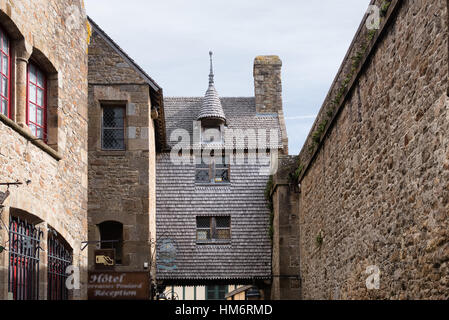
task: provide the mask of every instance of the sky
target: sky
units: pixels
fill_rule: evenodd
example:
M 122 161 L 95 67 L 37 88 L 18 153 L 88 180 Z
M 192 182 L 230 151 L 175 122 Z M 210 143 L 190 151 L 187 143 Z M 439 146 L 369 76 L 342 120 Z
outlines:
M 289 153 L 293 155 L 299 154 L 315 119 L 371 0 L 260 0 L 256 1 L 230 0 L 165 0 L 161 1 L 135 0 L 85 0 L 87 14 L 163 88 L 165 97 L 181 97 L 203 96 L 207 88 L 209 69 L 209 51 L 214 51 L 215 86 L 221 97 L 254 97 L 253 62 L 257 55 L 278 55 L 282 61 L 283 104 L 289 141 Z

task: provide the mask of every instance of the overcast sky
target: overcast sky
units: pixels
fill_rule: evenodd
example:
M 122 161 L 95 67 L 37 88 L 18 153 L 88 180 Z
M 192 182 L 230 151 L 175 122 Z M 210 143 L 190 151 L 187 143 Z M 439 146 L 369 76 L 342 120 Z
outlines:
M 370 0 L 260 0 L 256 1 L 230 0 L 165 0 L 161 1 L 135 0 L 85 0 L 87 14 L 105 31 L 163 88 L 165 96 L 203 96 L 207 88 L 209 68 L 209 50 L 214 51 L 215 83 L 220 96 L 254 96 L 252 68 L 254 59 L 257 55 L 276 54 L 283 60 L 283 88 L 284 112 L 287 120 L 290 154 L 298 154 L 301 149 L 346 52 L 369 4 Z

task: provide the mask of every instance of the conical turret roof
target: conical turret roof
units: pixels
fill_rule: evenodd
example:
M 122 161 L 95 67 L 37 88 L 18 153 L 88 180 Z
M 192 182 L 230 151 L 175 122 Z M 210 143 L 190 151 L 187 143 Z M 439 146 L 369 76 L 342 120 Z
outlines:
M 223 109 L 219 96 L 215 88 L 214 83 L 214 78 L 212 57 L 213 53 L 209 51 L 210 57 L 210 69 L 209 82 L 209 86 L 205 95 L 201 109 L 199 114 L 197 120 L 210 119 L 217 119 L 226 122 L 226 118 Z

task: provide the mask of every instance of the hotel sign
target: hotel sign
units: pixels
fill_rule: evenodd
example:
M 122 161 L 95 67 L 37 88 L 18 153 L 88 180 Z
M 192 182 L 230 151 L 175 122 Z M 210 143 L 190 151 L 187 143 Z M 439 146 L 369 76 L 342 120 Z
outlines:
M 96 271 L 94 272 L 89 272 L 88 287 L 88 300 L 150 300 L 149 272 L 102 272 Z

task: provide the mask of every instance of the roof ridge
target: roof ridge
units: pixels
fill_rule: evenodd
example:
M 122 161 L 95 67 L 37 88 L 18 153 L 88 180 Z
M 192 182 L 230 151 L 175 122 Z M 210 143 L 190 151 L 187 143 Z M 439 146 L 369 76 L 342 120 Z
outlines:
M 131 64 L 136 70 L 153 88 L 158 93 L 162 88 L 148 75 L 144 69 L 137 64 L 135 60 L 130 57 L 108 34 L 89 16 L 87 16 L 88 21 L 98 33 L 100 33 L 105 39 L 117 52 L 121 56 Z

